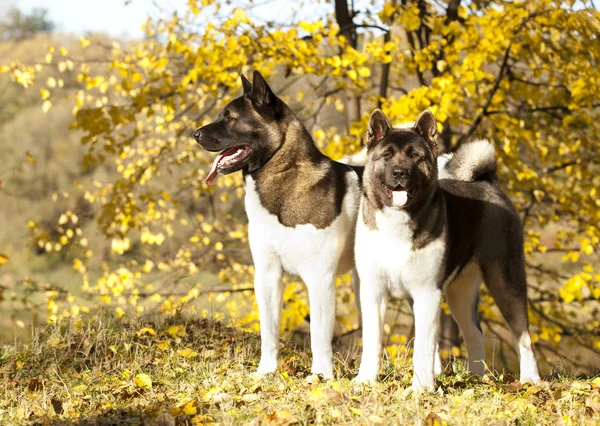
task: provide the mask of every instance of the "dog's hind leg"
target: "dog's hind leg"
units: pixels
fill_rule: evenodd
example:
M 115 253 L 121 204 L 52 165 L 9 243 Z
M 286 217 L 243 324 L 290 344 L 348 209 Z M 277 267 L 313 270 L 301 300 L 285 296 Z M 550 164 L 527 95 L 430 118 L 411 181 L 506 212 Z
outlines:
M 255 294 L 259 310 L 260 320 L 261 350 L 261 354 L 259 366 L 256 375 L 262 375 L 276 371 L 277 367 L 277 363 L 282 304 L 283 286 L 281 281 L 282 273 L 282 266 L 280 260 L 273 254 L 267 254 L 261 253 L 260 256 L 254 254 L 255 271 L 254 284 Z
M 526 278 L 522 256 L 521 259 L 513 259 L 504 265 L 490 264 L 482 267 L 485 282 L 508 325 L 512 332 L 520 362 L 520 382 L 539 382 L 539 375 L 537 365 L 533 351 L 529 330 L 526 282 Z
M 443 370 L 443 367 L 440 352 L 439 337 L 436 343 L 435 351 L 434 366 L 434 375 L 437 376 L 441 374 Z
M 482 280 L 481 271 L 477 265 L 468 264 L 461 272 L 446 288 L 446 300 L 453 317 L 459 326 L 468 352 L 468 367 L 470 372 L 480 376 L 484 374 L 485 366 L 485 355 L 483 338 L 477 312 L 477 307 L 479 287 Z
M 310 328 L 311 348 L 313 360 L 311 372 L 314 374 L 321 374 L 327 379 L 333 378 L 333 364 L 332 341 L 335 322 L 336 305 L 335 290 L 335 276 L 333 272 L 321 274 L 312 273 L 308 276 L 303 277 L 308 289 L 310 309 Z
M 351 275 L 352 279 L 352 284 L 358 316 L 358 327 L 360 331 L 362 324 L 361 302 L 360 300 L 360 279 L 356 268 L 353 267 Z

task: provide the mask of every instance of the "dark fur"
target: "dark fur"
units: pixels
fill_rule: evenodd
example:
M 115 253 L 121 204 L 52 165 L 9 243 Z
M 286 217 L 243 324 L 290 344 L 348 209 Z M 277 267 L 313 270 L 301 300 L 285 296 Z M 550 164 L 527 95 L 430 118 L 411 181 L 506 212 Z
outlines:
M 245 177 L 249 175 L 255 180 L 261 203 L 271 214 L 276 215 L 283 225 L 291 227 L 302 224 L 311 224 L 320 229 L 327 228 L 341 212 L 342 204 L 346 189 L 345 173 L 356 173 L 356 169 L 331 160 L 319 151 L 308 132 L 297 117 L 285 103 L 274 94 L 260 73 L 255 70 L 252 84 L 242 75 L 244 94 L 228 104 L 214 122 L 199 129 L 193 135 L 203 148 L 209 151 L 221 151 L 235 146 L 246 145 L 250 146 L 250 153 L 243 163 L 222 172 L 226 174 L 242 169 Z
M 457 276 L 469 262 L 474 261 L 481 267 L 484 280 L 510 327 L 517 337 L 527 329 L 527 295 L 523 248 L 522 227 L 519 216 L 509 199 L 502 191 L 497 182 L 495 161 L 490 160 L 476 166 L 472 175 L 473 181 L 462 181 L 450 179 L 437 180 L 437 147 L 435 140 L 435 118 L 428 112 L 421 115 L 412 129 L 394 129 L 381 112 L 375 112 L 371 121 L 367 140 L 369 152 L 369 165 L 365 168 L 363 213 L 365 224 L 372 230 L 375 226 L 375 212 L 391 204 L 385 189 L 407 189 L 413 193 L 404 209 L 414 221 L 413 248 L 418 250 L 439 239 L 445 229 L 446 254 L 438 275 L 439 289 L 451 276 Z M 460 167 L 462 158 L 458 157 L 449 167 Z M 408 173 L 394 175 L 393 170 L 403 170 Z M 411 156 L 410 152 L 417 152 L 418 156 Z

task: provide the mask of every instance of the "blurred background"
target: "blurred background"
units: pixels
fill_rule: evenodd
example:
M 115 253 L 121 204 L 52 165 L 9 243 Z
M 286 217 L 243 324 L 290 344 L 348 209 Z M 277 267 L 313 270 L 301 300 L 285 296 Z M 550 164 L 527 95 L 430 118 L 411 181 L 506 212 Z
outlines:
M 195 128 L 210 121 L 241 92 L 239 74 L 260 70 L 274 89 L 301 118 L 323 152 L 335 159 L 361 148 L 367 120 L 374 107 L 380 107 L 396 122 L 411 121 L 424 109 L 432 110 L 439 122 L 441 152 L 451 150 L 472 139 L 487 137 L 496 145 L 502 185 L 523 217 L 533 336 L 546 371 L 590 372 L 600 368 L 600 226 L 600 155 L 598 146 L 600 94 L 600 16 L 593 1 L 462 1 L 458 0 L 326 1 L 112 0 L 83 2 L 72 0 L 0 1 L 0 342 L 28 338 L 35 327 L 83 322 L 109 314 L 127 323 L 154 316 L 190 315 L 221 320 L 246 330 L 258 331 L 258 317 L 252 287 L 253 268 L 247 241 L 241 173 L 219 178 L 212 188 L 203 183 L 213 158 L 198 147 L 190 136 Z M 504 321 L 484 289 L 480 306 L 490 365 L 497 369 L 515 362 Z M 283 337 L 305 343 L 310 317 L 304 285 L 293 277 L 285 277 Z M 386 333 L 388 357 L 400 359 L 411 347 L 413 317 L 406 302 L 395 302 L 388 315 Z M 338 277 L 336 343 L 343 346 L 356 342 L 358 322 L 349 276 Z M 463 359 L 465 351 L 453 322 L 447 314 L 443 321 L 444 359 Z

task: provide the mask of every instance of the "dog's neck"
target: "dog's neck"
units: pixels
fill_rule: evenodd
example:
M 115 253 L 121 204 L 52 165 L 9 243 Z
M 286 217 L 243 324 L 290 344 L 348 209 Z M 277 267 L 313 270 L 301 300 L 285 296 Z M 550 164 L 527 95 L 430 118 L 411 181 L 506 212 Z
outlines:
M 403 209 L 395 209 L 391 207 L 380 205 L 365 193 L 363 200 L 363 219 L 370 229 L 376 228 L 385 232 L 389 231 L 406 235 L 413 243 L 415 249 L 421 248 L 440 235 L 443 230 L 444 219 L 446 212 L 442 192 L 436 180 L 426 192 L 427 196 L 415 204 Z
M 283 139 L 281 144 L 271 157 L 261 169 L 269 169 L 269 173 L 296 172 L 301 173 L 304 168 L 313 168 L 323 163 L 326 157 L 322 154 L 316 146 L 311 136 L 307 130 L 297 117 L 290 111 L 291 116 L 284 131 Z

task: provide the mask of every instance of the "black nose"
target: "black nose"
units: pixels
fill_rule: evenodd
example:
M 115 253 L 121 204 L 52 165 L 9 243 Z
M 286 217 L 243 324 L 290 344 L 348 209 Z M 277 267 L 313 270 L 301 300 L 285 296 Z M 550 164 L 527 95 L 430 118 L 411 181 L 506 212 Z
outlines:
M 406 168 L 399 167 L 395 167 L 392 171 L 392 174 L 394 178 L 408 178 L 410 175 L 410 169 Z
M 193 136 L 196 140 L 199 139 L 199 138 L 201 134 L 201 130 L 199 129 L 197 129 L 193 134 Z

